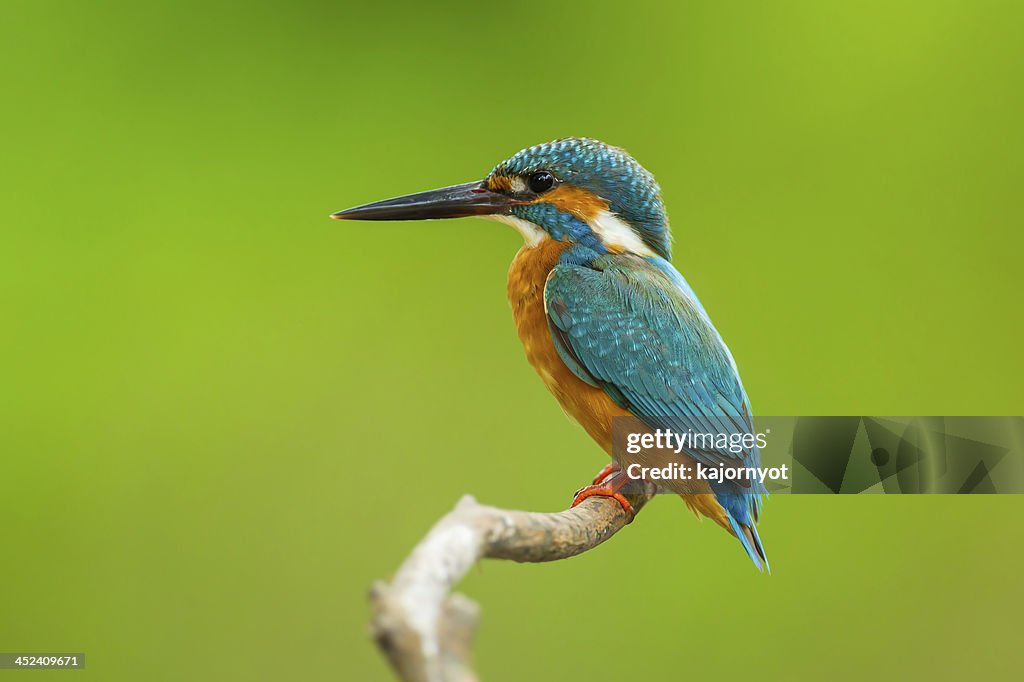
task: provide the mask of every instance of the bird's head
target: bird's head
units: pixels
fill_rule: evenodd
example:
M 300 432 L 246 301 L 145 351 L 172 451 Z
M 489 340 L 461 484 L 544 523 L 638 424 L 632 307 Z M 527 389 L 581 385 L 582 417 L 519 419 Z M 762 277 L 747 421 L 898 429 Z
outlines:
M 525 149 L 497 165 L 484 180 L 390 199 L 345 210 L 331 215 L 336 219 L 369 220 L 413 220 L 479 216 L 510 224 L 521 233 L 531 247 L 547 238 L 577 243 L 599 252 L 629 252 L 644 256 L 657 255 L 669 260 L 671 247 L 668 221 L 658 186 L 651 174 L 622 149 L 589 138 L 565 138 Z

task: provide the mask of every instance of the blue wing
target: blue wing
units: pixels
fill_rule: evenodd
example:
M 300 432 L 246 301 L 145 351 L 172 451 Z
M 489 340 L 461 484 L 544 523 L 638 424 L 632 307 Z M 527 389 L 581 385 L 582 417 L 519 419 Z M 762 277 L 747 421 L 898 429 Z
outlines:
M 552 338 L 563 361 L 581 380 L 603 389 L 616 402 L 652 427 L 684 432 L 688 429 L 713 434 L 753 433 L 750 405 L 729 351 L 686 281 L 668 262 L 658 258 L 647 259 L 628 254 L 610 254 L 583 264 L 562 261 L 550 272 L 545 289 L 545 301 Z M 728 513 L 735 533 L 759 568 L 765 557 L 754 527 L 765 488 L 756 481 L 744 489 L 732 482 L 711 484 L 716 497 Z M 759 455 L 756 445 L 737 453 L 724 449 L 687 450 L 689 454 L 706 465 L 759 466 Z

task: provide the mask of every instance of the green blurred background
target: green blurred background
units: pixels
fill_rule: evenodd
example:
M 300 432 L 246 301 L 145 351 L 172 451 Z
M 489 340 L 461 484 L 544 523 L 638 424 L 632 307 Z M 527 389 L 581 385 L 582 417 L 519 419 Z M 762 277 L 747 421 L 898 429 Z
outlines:
M 38 676 L 98 680 L 387 679 L 388 671 L 367 638 L 365 594 L 464 492 L 500 506 L 555 511 L 604 463 L 604 455 L 561 412 L 524 360 L 505 299 L 505 270 L 521 240 L 512 230 L 477 220 L 385 225 L 334 223 L 326 214 L 353 204 L 480 177 L 520 147 L 566 135 L 590 135 L 626 147 L 659 177 L 673 221 L 677 259 L 735 354 L 756 411 L 762 414 L 1022 414 L 1021 294 L 1024 8 L 1015 2 L 748 2 L 622 3 L 62 2 L 5 0 L 0 6 L 0 72 L 2 79 L 0 323 L 0 650 L 84 650 L 89 669 Z M 761 530 L 775 574 L 758 575 L 735 541 L 670 498 L 656 500 L 632 527 L 595 552 L 550 566 L 485 563 L 460 587 L 485 608 L 476 654 L 484 679 L 644 679 L 1000 677 L 1022 662 L 1018 616 L 1022 602 L 1021 497 L 791 497 L 770 499 Z

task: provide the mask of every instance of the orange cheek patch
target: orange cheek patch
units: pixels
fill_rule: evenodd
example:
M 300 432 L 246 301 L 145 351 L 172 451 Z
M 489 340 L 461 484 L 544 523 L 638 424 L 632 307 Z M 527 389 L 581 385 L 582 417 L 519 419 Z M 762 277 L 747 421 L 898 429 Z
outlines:
M 511 177 L 496 175 L 489 178 L 487 182 L 488 189 L 495 191 L 510 191 L 512 188 Z
M 553 190 L 539 197 L 534 203 L 550 203 L 556 206 L 559 210 L 570 213 L 580 220 L 587 222 L 601 212 L 608 210 L 608 203 L 591 192 L 576 186 L 567 184 L 559 186 Z

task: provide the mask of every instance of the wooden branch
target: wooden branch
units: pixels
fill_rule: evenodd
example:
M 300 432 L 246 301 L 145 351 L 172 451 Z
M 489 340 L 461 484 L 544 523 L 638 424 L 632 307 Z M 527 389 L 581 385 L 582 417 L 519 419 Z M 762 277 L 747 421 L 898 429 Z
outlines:
M 371 591 L 372 631 L 377 643 L 403 682 L 470 682 L 478 680 L 471 667 L 471 647 L 479 616 L 479 607 L 467 598 L 449 591 L 482 557 L 524 562 L 545 562 L 568 558 L 592 549 L 604 542 L 632 520 L 615 499 L 591 496 L 576 507 L 559 513 L 537 513 L 501 509 L 477 503 L 473 496 L 465 495 L 453 510 L 440 519 L 411 553 L 390 582 L 376 582 Z M 639 493 L 626 494 L 637 513 L 654 493 L 650 486 Z

